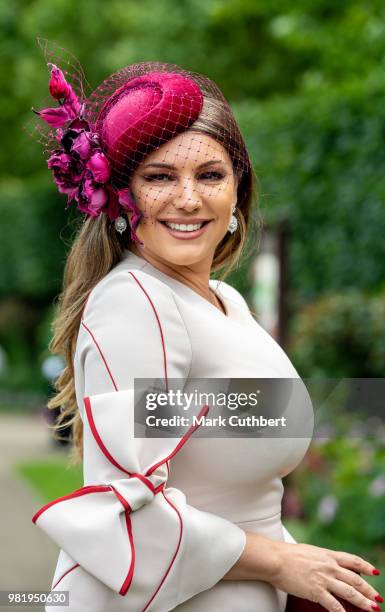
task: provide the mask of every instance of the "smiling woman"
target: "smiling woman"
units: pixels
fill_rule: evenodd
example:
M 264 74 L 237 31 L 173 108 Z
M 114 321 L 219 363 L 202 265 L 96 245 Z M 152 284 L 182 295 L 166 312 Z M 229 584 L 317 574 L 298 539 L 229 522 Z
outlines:
M 216 249 L 227 233 L 233 210 L 236 206 L 238 180 L 234 172 L 230 156 L 222 145 L 210 136 L 190 130 L 186 130 L 148 155 L 144 163 L 140 165 L 134 173 L 131 180 L 131 192 L 140 210 L 145 212 L 137 230 L 137 235 L 145 247 L 141 249 L 135 245 L 131 246 L 132 251 L 138 254 L 142 251 L 144 258 L 176 278 L 182 280 L 210 300 L 208 282 Z M 173 164 L 166 163 L 166 159 L 173 159 Z
M 44 49 L 51 66 L 50 92 L 60 105 L 37 113 L 50 127 L 45 148 L 51 155 L 48 161 L 59 189 L 86 214 L 67 259 L 50 351 L 65 356 L 66 367 L 56 382 L 57 393 L 47 406 L 63 408 L 56 429 L 73 424 L 74 457 L 83 460 L 84 486 L 49 503 L 35 513 L 33 519 L 61 548 L 51 590 L 68 590 L 71 598 L 66 612 L 136 612 L 141 611 L 220 612 L 284 612 L 289 591 L 303 598 L 313 596 L 321 573 L 326 588 L 317 591 L 319 600 L 328 610 L 337 610 L 331 590 L 368 607 L 369 587 L 363 582 L 352 590 L 350 573 L 342 571 L 357 561 L 352 555 L 296 544 L 281 522 L 282 479 L 302 460 L 311 440 L 313 421 L 311 402 L 288 398 L 285 416 L 301 425 L 301 436 L 287 439 L 238 438 L 199 439 L 193 435 L 211 406 L 197 406 L 198 422 L 174 437 L 135 437 L 135 379 L 151 379 L 169 389 L 169 378 L 179 379 L 187 390 L 197 379 L 300 378 L 286 354 L 253 318 L 242 295 L 228 283 L 209 278 L 214 270 L 229 271 L 241 255 L 251 225 L 255 178 L 246 147 L 232 112 L 220 89 L 208 78 L 168 63 L 140 63 L 129 66 L 109 77 L 85 99 L 78 98 L 69 78 L 82 96 L 85 81 L 79 65 L 75 76 L 67 65 L 66 75 L 54 64 L 55 54 L 48 43 Z M 363 573 L 371 567 L 361 559 Z

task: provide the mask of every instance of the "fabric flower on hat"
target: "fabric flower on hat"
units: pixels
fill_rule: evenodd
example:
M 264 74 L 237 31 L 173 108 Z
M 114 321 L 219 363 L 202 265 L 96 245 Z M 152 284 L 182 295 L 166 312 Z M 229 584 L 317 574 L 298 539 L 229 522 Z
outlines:
M 61 141 L 62 144 L 67 153 L 71 154 L 76 153 L 82 160 L 86 160 L 90 157 L 92 150 L 92 140 L 91 133 L 83 129 L 74 129 L 70 128 L 65 134 L 62 138 Z
M 51 67 L 51 76 L 49 84 L 49 89 L 52 96 L 57 100 L 64 100 L 59 107 L 51 107 L 36 111 L 33 109 L 35 113 L 39 115 L 46 123 L 55 128 L 63 126 L 66 122 L 77 117 L 81 111 L 81 104 L 72 87 L 66 80 L 63 73 L 55 64 L 50 63 L 47 65 Z
M 81 160 L 74 157 L 63 151 L 57 151 L 47 161 L 48 168 L 53 171 L 54 180 L 58 188 L 59 192 L 68 195 L 67 204 L 74 198 L 77 196 L 80 184 L 84 176 L 84 165 Z
M 62 71 L 53 64 L 49 63 L 48 65 L 51 66 L 51 76 L 49 84 L 49 90 L 52 97 L 58 100 L 68 97 L 70 93 L 71 87 L 67 82 L 64 76 Z
M 67 205 L 74 199 L 77 203 L 78 210 L 90 216 L 97 217 L 102 212 L 106 212 L 112 221 L 119 215 L 118 198 L 108 183 L 111 176 L 111 170 L 109 162 L 101 147 L 99 134 L 91 131 L 89 123 L 82 116 L 84 108 L 77 97 L 72 87 L 66 80 L 62 71 L 54 64 L 50 63 L 51 73 L 49 88 L 52 97 L 59 101 L 60 107 L 48 108 L 34 112 L 52 127 L 56 128 L 55 139 L 60 143 L 61 147 L 54 151 L 47 162 L 48 168 L 52 171 L 54 179 L 60 193 L 68 194 Z
M 89 159 L 86 165 L 85 174 L 85 178 L 79 191 L 78 197 L 79 209 L 87 214 L 91 216 L 98 216 L 107 203 L 109 196 L 108 192 L 104 185 L 110 178 L 110 169 L 108 161 L 105 155 L 101 152 L 95 152 Z
M 156 63 L 148 63 L 149 71 L 142 72 L 142 64 L 128 67 L 109 77 L 83 101 L 79 100 L 71 85 L 56 64 L 48 62 L 51 72 L 49 86 L 50 94 L 59 105 L 34 112 L 53 129 L 47 133 L 48 138 L 47 149 L 51 151 L 48 164 L 60 193 L 67 193 L 67 205 L 74 200 L 79 210 L 92 217 L 98 217 L 103 211 L 113 222 L 125 211 L 130 213 L 131 240 L 143 245 L 135 231 L 143 215 L 129 187 L 130 178 L 137 167 L 147 154 L 194 124 L 203 106 L 203 93 L 195 77 L 167 63 L 165 71 Z M 71 76 L 69 81 L 78 83 L 79 91 L 84 92 L 83 73 L 78 63 L 73 73 L 68 71 L 72 63 L 67 63 L 67 74 Z M 49 52 L 50 59 L 56 55 Z

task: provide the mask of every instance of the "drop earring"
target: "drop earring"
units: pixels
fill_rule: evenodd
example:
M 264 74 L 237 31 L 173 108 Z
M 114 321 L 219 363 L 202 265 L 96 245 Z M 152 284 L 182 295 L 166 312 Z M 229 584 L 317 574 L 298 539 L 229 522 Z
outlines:
M 118 216 L 115 220 L 114 224 L 115 226 L 116 231 L 118 231 L 121 235 L 127 228 L 127 223 L 126 219 L 122 216 Z
M 126 188 L 117 191 L 119 203 L 124 209 L 127 209 L 133 214 L 130 220 L 131 240 L 141 247 L 145 246 L 143 242 L 138 237 L 135 230 L 143 216 L 144 216 L 137 204 L 133 194 L 130 188 Z M 128 226 L 126 219 L 119 216 L 114 223 L 117 230 L 122 233 Z
M 232 212 L 233 213 L 229 224 L 228 227 L 228 231 L 232 234 L 236 231 L 238 226 L 238 222 L 236 216 L 235 217 L 236 206 L 234 206 Z

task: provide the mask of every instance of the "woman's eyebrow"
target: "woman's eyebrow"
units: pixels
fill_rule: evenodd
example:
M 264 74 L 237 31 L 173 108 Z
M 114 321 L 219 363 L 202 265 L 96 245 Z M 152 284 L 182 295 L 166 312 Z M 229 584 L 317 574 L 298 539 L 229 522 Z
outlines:
M 176 170 L 178 169 L 173 165 L 171 164 L 160 163 L 150 163 L 146 165 L 142 168 L 152 167 L 165 168 Z M 224 161 L 222 160 L 210 160 L 199 165 L 197 169 L 218 163 L 222 163 Z

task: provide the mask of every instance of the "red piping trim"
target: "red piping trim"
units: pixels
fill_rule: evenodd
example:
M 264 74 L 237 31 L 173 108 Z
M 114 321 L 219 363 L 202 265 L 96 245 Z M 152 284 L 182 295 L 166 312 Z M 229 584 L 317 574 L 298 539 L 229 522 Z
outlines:
M 91 493 L 104 492 L 111 490 L 111 485 L 90 485 L 88 486 L 82 487 L 65 496 L 62 496 L 46 504 L 36 512 L 32 519 L 32 523 L 36 523 L 41 514 L 52 506 L 58 503 L 87 494 Z
M 123 496 L 111 485 L 111 487 L 119 500 L 122 504 L 125 509 L 125 514 L 126 526 L 130 545 L 131 553 L 131 560 L 128 572 L 126 577 L 120 589 L 119 594 L 124 595 L 126 594 L 131 584 L 133 576 L 134 571 L 135 559 L 135 549 L 133 540 L 132 527 L 131 520 L 129 515 L 132 510 L 131 506 Z
M 166 383 L 166 389 L 168 392 L 168 383 L 167 366 L 167 362 L 165 345 L 162 327 L 160 321 L 158 314 L 151 298 L 140 282 L 137 278 L 133 273 L 134 272 L 129 271 L 129 272 L 145 294 L 148 299 L 150 303 L 156 318 L 158 325 L 160 333 L 162 345 L 163 354 L 164 368 Z
M 92 411 L 91 401 L 89 396 L 84 397 L 84 402 L 85 410 L 90 427 L 93 435 L 98 445 L 108 460 L 117 468 L 130 476 L 132 474 L 128 471 L 115 460 L 104 444 L 97 430 L 93 416 Z
M 174 505 L 167 497 L 164 492 L 162 492 L 163 496 L 166 501 L 174 510 L 178 515 L 180 527 L 180 531 L 178 543 L 172 559 L 161 581 L 156 590 L 142 611 L 145 612 L 159 591 L 171 569 L 172 566 L 175 560 L 179 550 L 183 532 L 183 525 L 182 518 L 178 509 Z
M 130 505 L 127 501 L 119 492 L 114 486 L 110 485 L 111 488 L 125 509 L 126 511 L 131 512 L 132 510 L 131 506 Z
M 118 389 L 117 385 L 109 368 L 106 360 L 99 345 L 90 329 L 88 327 L 82 320 L 81 323 L 83 326 L 91 336 L 101 356 L 109 375 L 112 382 L 115 390 L 118 391 Z
M 126 578 L 124 581 L 119 593 L 124 596 L 128 591 L 131 585 L 133 577 L 135 564 L 135 548 L 133 538 L 132 525 L 128 510 L 125 513 L 127 531 L 129 539 L 131 550 L 131 561 L 129 570 Z
M 154 486 L 151 481 L 146 478 L 146 477 L 139 473 L 134 473 L 136 474 L 132 474 L 132 477 L 135 477 L 142 481 L 152 492 L 153 493 L 155 494 L 156 491 Z
M 165 458 L 161 460 L 148 469 L 145 475 L 146 477 L 152 474 L 154 470 L 165 462 L 172 458 L 180 449 L 199 426 L 199 423 L 191 426 L 181 439 L 173 451 Z M 209 409 L 209 405 L 204 405 L 200 411 L 197 418 L 204 416 L 208 413 Z
M 70 568 L 64 572 L 64 573 L 55 583 L 51 588 L 51 590 L 55 589 L 56 587 L 65 576 L 78 567 L 80 567 L 79 564 L 76 564 Z

